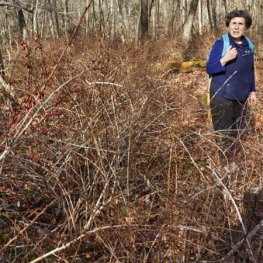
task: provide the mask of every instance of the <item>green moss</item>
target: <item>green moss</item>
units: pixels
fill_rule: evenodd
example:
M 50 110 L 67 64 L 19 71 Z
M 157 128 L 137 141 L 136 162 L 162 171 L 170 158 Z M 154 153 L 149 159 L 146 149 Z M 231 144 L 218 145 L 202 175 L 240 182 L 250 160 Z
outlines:
M 195 96 L 198 100 L 202 101 L 206 101 L 207 99 L 207 95 L 205 94 L 196 94 Z

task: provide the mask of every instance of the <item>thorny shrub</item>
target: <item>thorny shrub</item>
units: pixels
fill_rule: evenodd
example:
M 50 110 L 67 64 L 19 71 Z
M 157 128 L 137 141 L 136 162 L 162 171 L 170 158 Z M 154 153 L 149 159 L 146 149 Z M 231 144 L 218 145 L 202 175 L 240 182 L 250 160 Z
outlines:
M 148 43 L 136 47 L 132 44 L 113 43 L 102 40 L 79 40 L 70 45 L 59 64 L 55 66 L 66 42 L 59 43 L 45 42 L 33 35 L 31 39 L 20 43 L 18 52 L 13 52 L 5 77 L 15 94 L 13 99 L 1 95 L 1 180 L 0 185 L 1 215 L 0 252 L 1 262 L 194 262 L 198 260 L 229 260 L 227 262 L 258 262 L 262 255 L 262 168 L 261 151 L 262 147 L 261 114 L 262 110 L 259 106 L 250 110 L 247 119 L 246 138 L 238 155 L 234 156 L 239 168 L 228 173 L 216 162 L 217 147 L 211 125 L 211 121 L 207 119 L 206 91 L 207 87 L 205 69 L 182 72 L 161 67 L 161 63 L 171 59 L 167 50 L 179 49 L 173 40 Z M 261 63 L 257 62 L 256 68 L 258 87 L 262 82 Z

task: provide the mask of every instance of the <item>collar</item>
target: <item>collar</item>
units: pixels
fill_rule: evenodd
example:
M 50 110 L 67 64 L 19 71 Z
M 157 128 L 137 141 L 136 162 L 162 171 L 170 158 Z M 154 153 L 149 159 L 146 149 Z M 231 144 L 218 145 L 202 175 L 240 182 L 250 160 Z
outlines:
M 248 42 L 244 36 L 244 34 L 241 38 L 242 42 L 242 44 L 240 44 L 236 43 L 234 39 L 230 34 L 229 32 L 228 34 L 229 38 L 232 44 L 239 46 L 239 45 L 248 46 Z

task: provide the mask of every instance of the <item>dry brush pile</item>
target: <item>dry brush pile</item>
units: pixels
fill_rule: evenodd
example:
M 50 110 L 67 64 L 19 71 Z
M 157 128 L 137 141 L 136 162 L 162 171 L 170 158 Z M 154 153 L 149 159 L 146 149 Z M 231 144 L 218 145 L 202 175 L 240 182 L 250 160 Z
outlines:
M 211 123 L 207 118 L 206 91 L 206 73 L 202 70 L 185 73 L 175 72 L 155 66 L 155 63 L 169 58 L 170 43 L 147 43 L 139 47 L 103 41 L 76 41 L 68 47 L 59 64 L 56 64 L 67 43 L 43 43 L 35 36 L 26 42 L 22 42 L 12 52 L 5 76 L 6 82 L 12 87 L 14 98 L 1 94 L 1 123 L 2 131 L 0 149 L 1 172 L 0 193 L 0 262 L 194 262 L 201 260 L 232 262 L 258 262 L 262 255 L 262 162 L 261 157 L 262 135 L 260 127 L 261 107 L 253 108 L 248 116 L 246 141 L 242 142 L 242 148 L 235 160 L 239 168 L 229 173 L 219 168 L 215 160 L 217 148 L 214 142 Z M 259 63 L 257 69 L 258 83 L 262 83 Z

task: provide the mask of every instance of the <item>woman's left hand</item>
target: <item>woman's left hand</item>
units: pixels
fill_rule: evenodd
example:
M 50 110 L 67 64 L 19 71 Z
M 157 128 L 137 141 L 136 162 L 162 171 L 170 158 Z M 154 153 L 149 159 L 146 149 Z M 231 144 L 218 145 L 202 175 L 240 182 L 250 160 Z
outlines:
M 257 103 L 257 101 L 256 92 L 251 92 L 249 98 L 249 104 L 254 105 L 258 104 Z

